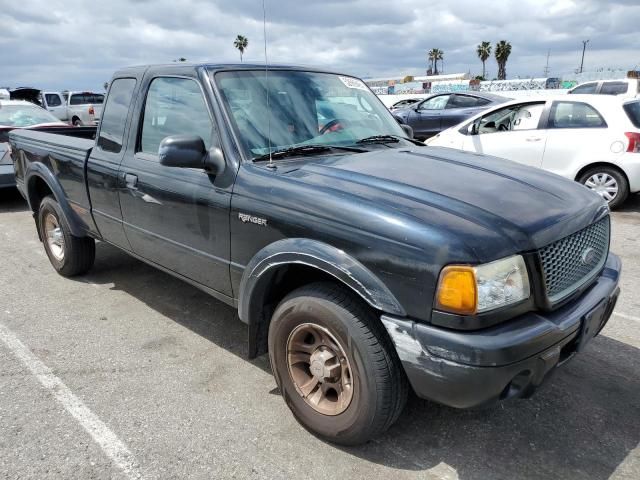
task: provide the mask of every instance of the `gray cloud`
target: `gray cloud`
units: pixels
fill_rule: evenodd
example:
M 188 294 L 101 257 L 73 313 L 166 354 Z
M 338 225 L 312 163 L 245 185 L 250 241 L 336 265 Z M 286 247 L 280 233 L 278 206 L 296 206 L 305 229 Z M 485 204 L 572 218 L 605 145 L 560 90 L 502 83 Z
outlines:
M 636 0 L 586 1 L 560 0 L 514 1 L 498 0 L 485 4 L 476 0 L 433 1 L 330 0 L 303 2 L 292 0 L 267 0 L 269 61 L 323 66 L 363 76 L 418 74 L 426 70 L 426 51 L 435 46 L 445 51 L 445 72 L 480 72 L 481 66 L 474 49 L 480 41 L 509 40 L 514 48 L 507 66 L 509 76 L 541 76 L 549 49 L 551 74 L 556 75 L 572 71 L 579 65 L 582 39 L 590 39 L 584 68 L 632 68 L 640 65 L 640 51 L 637 47 L 637 26 L 640 22 L 640 6 Z M 100 3 L 77 0 L 22 0 L 0 7 L 0 85 L 32 85 L 49 89 L 100 88 L 114 70 L 126 65 L 165 62 L 182 56 L 194 61 L 236 62 L 240 58 L 232 43 L 237 33 L 250 38 L 245 60 L 263 61 L 262 0 L 183 0 L 179 2 L 164 0 L 112 0 Z M 488 61 L 489 74 L 496 74 L 495 60 Z

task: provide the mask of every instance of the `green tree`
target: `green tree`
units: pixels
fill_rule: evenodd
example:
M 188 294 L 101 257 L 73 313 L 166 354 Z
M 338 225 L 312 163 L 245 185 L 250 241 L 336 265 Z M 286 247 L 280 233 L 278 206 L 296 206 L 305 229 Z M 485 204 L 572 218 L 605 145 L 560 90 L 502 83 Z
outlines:
M 511 53 L 512 47 L 510 43 L 504 40 L 500 40 L 496 45 L 495 48 L 495 58 L 498 64 L 498 80 L 506 80 L 506 64 Z
M 490 42 L 482 41 L 477 47 L 476 52 L 482 63 L 482 79 L 484 80 L 486 75 L 485 62 L 491 55 L 492 46 L 491 46 Z
M 242 62 L 243 53 L 244 53 L 248 46 L 248 39 L 245 37 L 241 35 L 237 35 L 237 36 L 234 42 L 234 47 L 239 50 L 241 62 Z

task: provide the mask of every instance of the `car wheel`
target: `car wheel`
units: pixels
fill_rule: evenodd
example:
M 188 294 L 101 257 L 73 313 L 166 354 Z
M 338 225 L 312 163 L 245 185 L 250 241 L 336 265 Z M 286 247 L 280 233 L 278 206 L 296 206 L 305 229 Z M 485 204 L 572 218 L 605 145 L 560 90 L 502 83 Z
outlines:
M 76 117 L 75 117 L 72 122 L 73 125 L 77 127 L 80 126 L 82 126 L 82 123 L 80 119 Z
M 332 283 L 315 283 L 293 291 L 280 302 L 273 314 L 268 334 L 269 356 L 276 381 L 287 404 L 298 421 L 311 432 L 326 440 L 343 445 L 360 444 L 384 432 L 399 416 L 407 400 L 408 383 L 394 348 L 376 314 L 357 297 Z
M 52 196 L 47 196 L 42 200 L 38 214 L 38 228 L 48 257 L 52 265 L 59 274 L 69 277 L 87 272 L 93 265 L 95 257 L 95 240 L 88 237 L 77 237 L 72 235 L 60 206 Z
M 625 201 L 629 194 L 629 185 L 627 179 L 618 169 L 610 167 L 603 166 L 589 169 L 578 178 L 578 182 L 602 196 L 607 202 L 610 208 L 614 209 L 618 207 Z

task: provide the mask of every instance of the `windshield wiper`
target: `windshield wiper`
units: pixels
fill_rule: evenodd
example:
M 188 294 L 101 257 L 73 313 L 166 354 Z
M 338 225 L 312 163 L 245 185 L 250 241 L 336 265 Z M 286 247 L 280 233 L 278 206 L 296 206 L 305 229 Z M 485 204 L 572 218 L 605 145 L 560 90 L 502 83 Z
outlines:
M 361 148 L 346 146 L 327 145 L 317 144 L 309 144 L 305 145 L 300 145 L 272 151 L 271 154 L 267 153 L 253 158 L 253 161 L 263 161 L 271 159 L 277 159 L 286 157 L 297 156 L 313 155 L 335 150 L 342 150 L 357 153 L 362 153 L 367 151 Z
M 359 140 L 354 143 L 359 144 L 375 144 L 398 143 L 401 139 L 408 141 L 417 145 L 423 146 L 424 144 L 417 140 L 397 135 L 376 135 L 368 137 Z

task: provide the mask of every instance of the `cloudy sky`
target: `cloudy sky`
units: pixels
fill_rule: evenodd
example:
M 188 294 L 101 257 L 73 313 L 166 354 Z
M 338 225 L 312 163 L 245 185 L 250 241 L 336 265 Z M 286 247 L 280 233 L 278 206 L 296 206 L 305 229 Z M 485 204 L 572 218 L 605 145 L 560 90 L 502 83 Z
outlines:
M 542 75 L 549 49 L 551 76 L 574 71 L 579 65 L 583 39 L 590 39 L 585 60 L 585 71 L 600 68 L 638 68 L 640 64 L 638 29 L 640 22 L 640 0 L 495 0 L 488 2 L 473 0 L 321 0 L 266 0 L 268 52 L 270 62 L 325 66 L 365 77 L 423 73 L 426 68 L 426 50 L 435 47 L 445 50 L 444 73 L 481 72 L 481 65 L 475 54 L 475 46 L 481 41 L 509 40 L 513 47 L 507 67 L 508 77 Z M 184 56 L 191 61 L 239 61 L 239 54 L 233 47 L 234 36 L 241 33 L 250 39 L 244 61 L 263 61 L 262 0 L 85 0 L 0 0 L 0 86 L 28 85 L 48 89 L 99 89 L 115 69 L 126 65 L 165 62 Z M 493 58 L 488 63 L 488 76 L 495 76 L 497 68 Z

